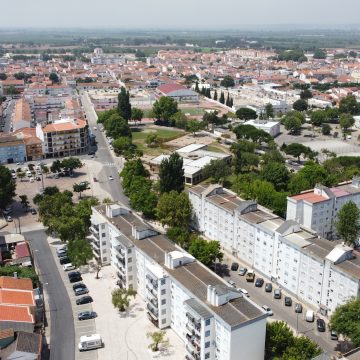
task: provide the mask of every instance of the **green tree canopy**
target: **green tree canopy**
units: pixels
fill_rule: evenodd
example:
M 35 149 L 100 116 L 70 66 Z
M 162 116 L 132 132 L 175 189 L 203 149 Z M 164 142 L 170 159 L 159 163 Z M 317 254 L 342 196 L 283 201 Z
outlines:
M 338 236 L 342 238 L 347 245 L 352 245 L 359 239 L 360 219 L 360 210 L 357 206 L 353 201 L 349 201 L 342 206 L 337 215 L 338 220 L 336 222 L 336 229 Z
M 123 87 L 121 87 L 120 92 L 118 95 L 118 112 L 121 118 L 125 119 L 127 121 L 131 120 L 132 112 L 130 101 L 130 96 L 128 91 Z
M 343 98 L 342 98 L 339 104 L 339 112 L 343 114 L 345 113 L 353 115 L 357 115 L 360 114 L 360 105 L 357 101 L 354 95 L 349 95 Z
M 212 182 L 224 184 L 224 183 L 226 179 L 231 173 L 231 169 L 229 165 L 225 161 L 221 159 L 216 159 L 218 160 L 211 160 L 210 164 L 206 165 L 203 169 L 203 174 L 204 178 L 206 178 L 210 177 Z
M 49 79 L 50 81 L 51 79 L 52 83 L 57 83 L 55 84 L 59 83 L 59 78 L 57 74 L 53 72 L 51 74 L 50 72 Z
M 192 214 L 192 206 L 187 194 L 183 193 L 179 193 L 175 191 L 169 191 L 171 192 L 162 194 L 157 205 L 156 211 L 157 217 L 162 224 L 163 225 L 167 225 L 173 227 L 187 228 L 189 227 Z
M 341 129 L 342 127 L 343 132 L 345 132 L 351 127 L 354 125 L 355 121 L 352 115 L 348 114 L 342 114 L 341 113 L 339 122 Z
M 298 134 L 301 128 L 301 125 L 305 123 L 305 117 L 300 112 L 296 111 L 293 111 L 289 113 L 282 119 L 283 126 L 284 125 L 286 130 L 287 130 L 292 134 Z
M 320 49 L 316 49 L 314 52 L 313 57 L 315 59 L 326 59 L 326 52 Z
M 330 135 L 331 133 L 331 127 L 330 125 L 325 123 L 326 124 L 322 124 L 321 131 L 323 135 Z
M 315 110 L 317 111 L 313 111 L 310 116 L 311 122 L 312 125 L 317 126 L 321 126 L 324 122 L 326 119 L 326 112 L 322 110 Z
M 190 132 L 195 136 L 196 132 L 200 131 L 203 128 L 203 124 L 200 122 L 196 120 L 189 120 L 186 125 L 186 130 Z
M 82 182 L 73 184 L 73 191 L 79 193 L 79 197 L 81 198 L 81 193 L 88 189 L 89 189 L 89 182 L 85 181 Z
M 239 108 L 236 112 L 236 114 L 239 119 L 246 120 L 256 119 L 257 118 L 257 114 L 255 110 L 249 108 L 243 107 L 241 108 Z
M 184 190 L 184 179 L 183 160 L 181 156 L 176 152 L 175 152 L 170 155 L 170 158 L 166 158 L 161 162 L 159 170 L 159 187 L 161 193 L 169 192 L 173 190 L 180 192 Z
M 308 109 L 308 105 L 306 101 L 303 99 L 297 99 L 293 104 L 293 109 L 296 111 L 301 111 L 299 112 L 306 111 Z
M 267 103 L 265 107 L 265 112 L 266 118 L 274 118 L 274 109 L 272 104 L 271 103 Z
M 137 293 L 134 289 L 130 289 L 120 288 L 118 289 L 113 290 L 112 295 L 112 302 L 115 308 L 116 308 L 121 312 L 125 312 L 128 307 L 129 307 L 130 303 L 130 297 L 136 298 Z
M 265 353 L 265 359 L 272 359 L 277 357 L 281 357 L 285 350 L 293 344 L 293 339 L 294 337 L 292 332 L 288 325 L 283 321 L 276 321 L 272 322 L 268 322 L 266 325 L 266 330 Z
M 265 164 L 262 168 L 260 173 L 260 177 L 264 180 L 272 183 L 277 191 L 286 190 L 290 177 L 290 172 L 284 164 L 277 162 L 270 162 Z
M 225 88 L 234 87 L 235 85 L 235 83 L 233 77 L 229 76 L 231 75 L 227 75 L 221 80 L 220 85 L 220 86 L 227 87 Z
M 132 156 L 132 155 L 136 150 L 136 145 L 132 143 L 131 139 L 128 137 L 123 137 L 123 136 L 115 139 L 112 143 L 113 148 L 116 155 L 123 155 L 127 158 Z
M 300 98 L 304 100 L 305 100 L 309 99 L 313 97 L 312 94 L 312 93 L 309 89 L 305 89 L 301 91 L 300 94 Z
M 174 99 L 170 97 L 162 96 L 158 101 L 157 99 L 153 105 L 152 111 L 154 116 L 157 120 L 159 122 L 163 123 L 164 125 L 168 125 L 170 120 L 173 115 L 177 113 L 178 109 L 178 107 L 177 103 Z
M 220 242 L 215 240 L 209 241 L 203 239 L 199 237 L 192 240 L 190 245 L 188 249 L 189 253 L 206 266 L 210 266 L 217 260 L 222 262 L 223 256 L 221 249 Z
M 142 119 L 144 115 L 143 110 L 142 110 L 139 108 L 133 107 L 131 111 L 131 119 L 136 122 L 141 122 Z
M 88 261 L 92 259 L 93 258 L 93 254 L 91 246 L 87 240 L 81 238 L 79 239 L 75 239 L 69 242 L 68 245 L 68 256 L 71 262 L 74 266 L 78 267 L 82 265 L 86 265 Z
M 129 126 L 126 120 L 121 117 L 117 114 L 113 114 L 108 118 L 104 124 L 107 136 L 111 137 L 111 138 L 115 139 L 119 137 L 127 137 L 131 138 L 132 134 Z
M 9 169 L 2 165 L 0 165 L 0 209 L 3 209 L 11 203 L 15 194 L 16 184 L 12 177 L 11 171 Z
M 288 145 L 287 145 L 284 150 L 284 152 L 288 155 L 290 155 L 295 157 L 299 160 L 297 161 L 300 162 L 300 156 L 302 155 L 305 157 L 309 155 L 312 151 L 310 148 L 305 146 L 305 145 L 297 143 L 293 143 Z

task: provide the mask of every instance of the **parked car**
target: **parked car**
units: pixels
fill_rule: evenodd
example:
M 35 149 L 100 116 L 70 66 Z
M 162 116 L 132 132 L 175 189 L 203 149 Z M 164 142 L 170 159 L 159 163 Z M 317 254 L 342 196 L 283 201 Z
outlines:
M 234 281 L 230 280 L 228 280 L 228 284 L 232 287 L 236 287 L 236 285 Z
M 244 276 L 246 274 L 247 270 L 248 269 L 244 267 L 240 267 L 238 274 L 241 276 Z
M 80 312 L 78 315 L 78 320 L 85 320 L 92 319 L 96 317 L 97 317 L 97 313 L 92 311 L 83 311 L 85 312 Z
M 272 284 L 270 283 L 266 283 L 265 286 L 265 292 L 272 292 Z
M 11 216 L 7 216 L 6 219 L 7 222 L 12 222 L 13 220 Z
M 338 335 L 336 331 L 335 330 L 331 330 L 330 334 L 331 340 L 338 340 Z
M 67 249 L 60 249 L 62 250 L 58 250 L 57 253 L 58 258 L 62 257 L 67 255 Z
M 312 310 L 308 310 L 306 311 L 305 320 L 308 322 L 313 322 L 315 317 L 314 311 Z
M 239 291 L 246 296 L 249 297 L 249 294 L 247 290 L 243 288 L 238 288 L 237 290 Z
M 249 282 L 254 282 L 255 278 L 255 272 L 253 270 L 249 270 L 246 275 L 246 281 Z
M 239 264 L 235 262 L 234 261 L 231 265 L 231 270 L 233 271 L 237 271 L 239 267 Z
M 324 332 L 326 331 L 326 327 L 325 322 L 323 319 L 317 319 L 317 328 L 319 332 Z
M 75 267 L 72 263 L 68 263 L 64 265 L 63 268 L 64 271 L 70 271 L 75 269 Z
M 281 299 L 281 289 L 277 288 L 279 289 L 275 289 L 274 292 L 274 298 L 277 299 Z
M 31 208 L 31 210 L 30 211 L 32 215 L 36 215 L 37 213 L 37 212 L 35 208 Z
M 66 256 L 61 258 L 60 258 L 59 262 L 61 265 L 70 264 L 71 262 L 71 260 Z
M 262 287 L 264 283 L 264 279 L 262 278 L 257 278 L 255 282 L 255 287 Z
M 286 296 L 284 299 L 285 306 L 292 306 L 292 301 L 291 297 Z
M 302 313 L 302 304 L 298 303 L 296 303 L 295 306 L 295 313 Z
M 266 311 L 269 316 L 272 316 L 273 314 L 273 312 L 269 306 L 265 305 L 263 305 L 262 308 Z
M 86 285 L 82 283 L 78 283 L 73 285 L 73 290 L 80 288 L 86 288 Z
M 76 296 L 83 295 L 89 293 L 89 291 L 87 287 L 81 287 L 83 288 L 78 288 L 74 290 L 75 297 Z
M 112 175 L 111 177 L 110 175 L 108 178 L 109 181 L 112 181 L 113 179 Z
M 84 296 L 76 300 L 76 305 L 80 305 L 89 303 L 93 302 L 93 300 L 91 296 Z

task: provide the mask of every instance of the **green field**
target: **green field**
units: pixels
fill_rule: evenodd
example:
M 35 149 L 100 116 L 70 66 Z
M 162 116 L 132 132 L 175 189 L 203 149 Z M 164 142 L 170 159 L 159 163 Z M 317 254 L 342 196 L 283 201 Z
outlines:
M 184 107 L 179 109 L 185 114 L 189 114 L 193 116 L 197 116 L 198 115 L 202 116 L 205 112 L 205 109 L 203 108 L 190 108 Z

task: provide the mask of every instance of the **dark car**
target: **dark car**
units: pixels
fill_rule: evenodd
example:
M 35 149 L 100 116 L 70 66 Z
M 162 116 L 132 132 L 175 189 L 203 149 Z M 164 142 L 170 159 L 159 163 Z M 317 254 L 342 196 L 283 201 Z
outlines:
M 82 277 L 80 276 L 76 276 L 78 277 L 73 277 L 69 278 L 70 283 L 72 283 L 82 281 Z
M 285 306 L 292 306 L 292 301 L 291 297 L 286 296 L 284 299 Z
M 246 274 L 247 270 L 247 268 L 241 267 L 239 270 L 238 274 L 241 276 L 244 276 Z
M 32 215 L 36 215 L 37 213 L 36 209 L 32 208 L 31 209 L 30 211 Z
M 335 330 L 331 330 L 330 334 L 331 340 L 338 340 L 338 335 L 336 331 Z
M 73 285 L 73 289 L 74 291 L 79 288 L 86 288 L 86 285 L 82 283 L 78 283 Z
M 73 272 L 69 272 L 68 275 L 69 278 L 74 277 L 82 276 L 80 275 L 82 274 L 78 271 L 71 271 Z
M 71 261 L 67 256 L 65 257 L 60 258 L 59 262 L 60 262 L 61 265 L 67 264 L 71 262 Z
M 62 249 L 62 250 L 57 251 L 57 256 L 60 258 L 67 255 L 67 251 L 66 249 Z
M 325 322 L 323 319 L 317 319 L 317 328 L 319 332 L 324 332 L 326 331 L 326 327 Z
M 74 291 L 75 296 L 84 295 L 88 293 L 89 293 L 89 291 L 87 287 L 79 287 L 81 288 L 76 288 Z
M 295 306 L 295 313 L 302 313 L 302 304 L 298 303 L 296 303 Z
M 78 320 L 85 320 L 92 319 L 96 317 L 97 317 L 97 313 L 92 311 L 83 311 L 85 312 L 80 312 L 78 315 Z
M 79 305 L 85 304 L 93 302 L 93 300 L 91 296 L 84 296 L 76 300 L 76 304 Z
M 265 286 L 265 291 L 268 292 L 272 292 L 272 284 L 270 283 L 266 283 Z
M 257 278 L 255 282 L 255 287 L 262 287 L 264 283 L 264 279 L 262 278 Z
M 234 261 L 231 265 L 231 270 L 233 271 L 237 271 L 239 267 L 239 264 L 235 262 Z

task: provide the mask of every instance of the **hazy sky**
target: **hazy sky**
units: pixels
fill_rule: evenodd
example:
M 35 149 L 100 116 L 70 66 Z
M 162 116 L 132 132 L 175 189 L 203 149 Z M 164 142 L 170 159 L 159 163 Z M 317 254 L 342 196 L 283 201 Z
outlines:
M 105 27 L 134 29 L 195 28 L 214 29 L 244 27 L 248 25 L 259 26 L 270 24 L 286 24 L 337 25 L 356 24 L 360 23 L 359 15 L 360 11 L 360 0 L 215 0 L 63 0 L 59 1 L 47 0 L 0 0 L 2 12 L 0 24 L 0 28 L 9 27 L 80 27 L 84 28 Z

